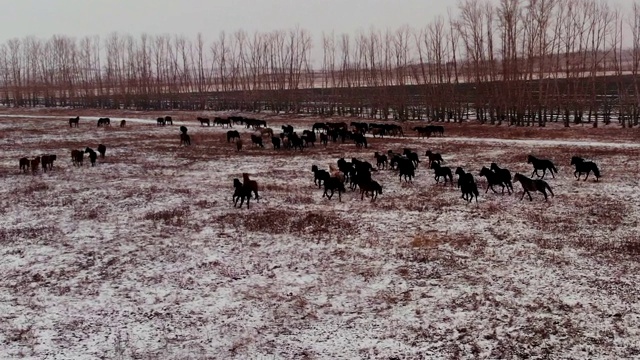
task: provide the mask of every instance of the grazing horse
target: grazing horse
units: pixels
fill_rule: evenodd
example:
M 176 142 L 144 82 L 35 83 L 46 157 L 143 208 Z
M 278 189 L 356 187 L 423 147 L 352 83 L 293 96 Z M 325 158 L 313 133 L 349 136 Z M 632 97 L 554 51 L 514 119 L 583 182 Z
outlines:
M 539 177 L 538 170 L 543 170 L 542 180 L 546 174 L 546 171 L 548 168 L 553 178 L 555 178 L 554 173 L 557 173 L 557 169 L 551 161 L 546 159 L 539 159 L 531 155 L 529 155 L 527 159 L 527 163 L 531 163 L 533 165 L 534 169 L 531 176 L 535 175 Z
M 248 173 L 244 173 L 242 174 L 243 178 L 243 185 L 249 192 L 249 193 L 253 192 L 255 194 L 255 198 L 259 203 L 258 188 L 258 183 L 254 180 L 250 180 L 249 175 Z
M 338 178 L 333 176 L 324 181 L 324 188 L 323 197 L 327 197 L 330 201 L 336 190 L 338 193 L 339 200 L 341 203 L 341 193 L 346 192 L 343 182 Z M 332 192 L 329 196 L 328 191 Z
M 172 118 L 171 116 L 165 116 L 164 118 L 165 124 L 168 124 L 173 125 Z
M 97 148 L 98 152 L 99 154 L 100 152 L 100 157 L 103 158 L 105 157 L 106 150 L 106 146 L 102 144 L 99 144 Z
M 319 138 L 320 136 L 320 141 L 326 148 L 328 141 L 328 137 L 326 133 L 320 133 Z
M 227 132 L 227 142 L 229 142 L 233 139 L 240 139 L 240 135 L 238 131 L 236 130 L 230 130 L 228 131 Z
M 502 192 L 504 195 L 505 186 L 510 194 L 511 194 L 509 187 L 505 185 L 505 181 L 504 179 L 489 168 L 483 167 L 480 172 L 479 176 L 484 176 L 487 180 L 488 185 L 485 193 L 488 193 L 489 188 L 495 193 L 497 193 L 493 187 L 494 185 L 498 185 L 502 186 Z
M 89 153 L 89 156 L 92 168 L 95 164 L 97 157 L 97 153 L 92 149 L 88 147 L 85 149 L 85 153 Z
M 386 168 L 388 164 L 388 160 L 387 156 L 383 154 L 378 154 L 380 153 L 376 152 L 375 151 L 374 156 L 376 159 L 377 163 L 377 167 L 380 168 L 386 169 Z
M 190 146 L 191 144 L 191 140 L 189 135 L 184 132 L 180 134 L 180 145 Z
M 26 172 L 28 169 L 30 165 L 30 160 L 26 157 L 24 157 L 19 159 L 20 170 L 24 172 Z
M 197 119 L 201 124 L 201 126 L 204 126 L 206 124 L 208 126 L 210 126 L 210 119 L 207 118 L 197 117 Z
M 280 137 L 274 136 L 273 136 L 271 140 L 272 144 L 274 149 L 280 149 L 281 145 L 281 141 Z
M 82 150 L 72 150 L 71 152 L 72 162 L 74 166 L 81 166 L 83 165 L 84 153 Z
M 494 171 L 504 183 L 507 187 L 510 195 L 513 191 L 513 187 L 511 179 L 512 179 L 510 171 L 504 168 L 500 168 L 496 163 L 491 163 L 490 168 L 490 169 Z
M 126 123 L 126 120 L 122 119 L 124 120 L 121 120 L 120 125 L 120 127 L 125 127 Z
M 312 171 L 314 174 L 314 184 L 316 184 L 319 188 L 322 186 L 322 182 L 327 180 L 332 176 L 325 170 L 320 170 L 316 165 L 312 165 Z
M 583 181 L 586 181 L 590 173 L 593 172 L 597 182 L 600 176 L 600 172 L 596 164 L 590 161 L 586 161 L 582 158 L 574 155 L 571 159 L 571 165 L 575 165 L 576 171 L 575 169 L 574 175 L 579 181 L 582 174 L 586 174 L 586 175 Z
M 110 126 L 110 118 L 99 118 L 97 122 L 97 127 L 104 126 Z
M 444 177 L 444 184 L 445 186 L 447 182 L 447 178 L 448 178 L 451 184 L 452 187 L 453 185 L 453 178 L 451 169 L 448 167 L 443 167 L 437 162 L 432 162 L 430 166 L 430 168 L 434 170 L 434 177 L 437 183 L 439 183 L 439 179 L 440 177 Z
M 41 158 L 38 156 L 31 160 L 30 161 L 30 166 L 33 174 L 37 173 Z
M 165 126 L 166 124 L 166 120 L 162 117 L 158 117 L 157 120 L 157 125 L 160 126 Z
M 234 191 L 233 196 L 234 208 L 237 206 L 238 200 L 241 200 L 239 208 L 241 208 L 246 198 L 247 208 L 249 208 L 249 204 L 251 197 L 251 191 L 242 184 L 236 177 L 233 181 L 234 185 Z
M 375 199 L 377 199 L 378 194 L 382 195 L 382 186 L 377 182 L 373 180 L 368 180 L 370 181 L 362 181 L 358 182 L 358 186 L 360 187 L 361 193 L 361 200 L 363 200 L 366 192 L 371 194 L 371 199 L 372 203 Z
M 434 163 L 432 162 L 437 161 L 439 164 L 444 161 L 440 153 L 434 153 L 430 150 L 427 150 L 425 154 L 429 159 L 429 163 Z
M 547 202 L 548 198 L 546 191 L 547 189 L 553 197 L 554 195 L 551 188 L 548 183 L 543 180 L 539 179 L 534 180 L 527 177 L 519 173 L 515 173 L 513 180 L 515 182 L 521 182 L 523 189 L 523 193 L 521 201 L 526 193 L 529 197 L 532 202 L 530 191 L 537 191 L 542 192 Z
M 75 124 L 75 127 L 78 127 L 79 123 L 79 116 L 77 116 L 77 117 L 69 119 L 69 123 L 70 127 L 73 127 Z

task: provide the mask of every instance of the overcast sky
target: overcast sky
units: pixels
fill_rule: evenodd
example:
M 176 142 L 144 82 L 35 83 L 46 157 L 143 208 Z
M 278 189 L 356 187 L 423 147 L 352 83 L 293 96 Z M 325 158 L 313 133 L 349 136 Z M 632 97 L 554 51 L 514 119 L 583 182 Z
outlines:
M 103 37 L 115 31 L 138 36 L 142 33 L 155 34 L 181 34 L 193 39 L 199 31 L 207 41 L 216 39 L 221 31 L 232 33 L 239 29 L 244 29 L 251 33 L 257 30 L 266 32 L 278 29 L 291 29 L 297 25 L 310 31 L 314 40 L 314 48 L 319 48 L 322 31 L 354 34 L 359 30 L 367 31 L 372 27 L 382 30 L 389 28 L 394 30 L 405 24 L 420 29 L 438 15 L 447 16 L 447 9 L 451 8 L 455 12 L 458 0 L 0 0 L 0 43 L 12 38 L 22 38 L 29 35 L 44 38 L 57 34 L 79 37 L 90 35 L 99 35 Z M 629 9 L 633 0 L 603 0 Z

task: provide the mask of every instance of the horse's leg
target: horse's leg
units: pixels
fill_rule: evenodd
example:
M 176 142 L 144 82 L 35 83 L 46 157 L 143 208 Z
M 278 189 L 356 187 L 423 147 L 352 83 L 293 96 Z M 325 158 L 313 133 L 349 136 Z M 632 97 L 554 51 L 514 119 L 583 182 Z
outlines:
M 548 198 L 547 194 L 544 188 L 540 191 L 543 193 L 543 194 L 545 198 L 545 202 L 546 200 L 547 202 Z
M 524 196 L 526 193 L 526 189 L 523 188 L 523 192 L 521 198 L 522 201 L 524 197 Z
M 546 168 L 543 168 L 543 174 L 541 178 L 542 179 L 544 179 L 544 177 L 546 174 Z
M 591 171 L 590 168 L 589 170 L 586 174 L 586 176 L 584 180 L 585 181 L 586 181 Z
M 532 201 L 532 197 L 528 189 L 527 192 L 527 193 L 529 197 L 530 201 Z
M 537 176 L 537 168 L 536 170 L 534 166 L 534 170 L 532 172 L 531 177 L 535 176 L 533 175 L 536 174 Z

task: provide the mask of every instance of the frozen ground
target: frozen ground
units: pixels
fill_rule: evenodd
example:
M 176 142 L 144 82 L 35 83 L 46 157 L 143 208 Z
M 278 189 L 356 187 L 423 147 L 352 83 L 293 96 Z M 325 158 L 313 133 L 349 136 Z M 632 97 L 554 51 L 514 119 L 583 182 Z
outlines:
M 0 358 L 69 359 L 426 359 L 489 358 L 615 359 L 640 357 L 638 269 L 639 250 L 638 223 L 640 146 L 635 142 L 637 129 L 522 129 L 447 125 L 445 139 L 417 139 L 407 126 L 408 138 L 371 139 L 370 148 L 361 150 L 349 142 L 295 152 L 247 147 L 239 153 L 225 140 L 226 129 L 200 127 L 193 114 L 171 114 L 188 126 L 195 146 L 179 147 L 178 126 L 156 127 L 154 114 L 81 112 L 80 128 L 70 128 L 65 120 L 77 113 L 71 110 L 60 112 L 20 112 L 28 117 L 0 117 Z M 348 192 L 341 201 L 322 199 L 322 191 L 313 186 L 312 163 L 324 168 L 342 156 L 373 160 L 373 152 L 406 147 L 442 152 L 447 165 L 472 170 L 483 187 L 479 203 L 466 205 L 455 188 L 438 185 L 422 163 L 413 184 L 401 183 L 390 169 L 373 174 L 385 189 L 376 202 L 361 201 L 359 194 Z M 521 187 L 515 183 L 516 195 L 487 194 L 477 172 L 492 161 L 530 176 L 529 153 L 553 159 L 561 173 L 549 181 L 556 195 L 546 203 L 538 193 L 532 202 L 520 201 Z M 262 187 L 260 203 L 252 201 L 251 208 L 234 209 L 231 202 L 232 179 L 240 176 L 247 171 Z M 600 182 L 575 182 L 569 160 L 575 154 L 597 161 L 604 176 Z M 19 157 L 55 153 L 59 157 L 52 172 L 35 176 L 18 172 Z M 71 166 L 70 149 L 107 145 L 107 157 L 94 168 Z M 318 119 L 271 117 L 266 119 L 274 129 L 291 122 L 300 132 Z M 97 128 L 91 117 L 129 118 L 127 127 Z

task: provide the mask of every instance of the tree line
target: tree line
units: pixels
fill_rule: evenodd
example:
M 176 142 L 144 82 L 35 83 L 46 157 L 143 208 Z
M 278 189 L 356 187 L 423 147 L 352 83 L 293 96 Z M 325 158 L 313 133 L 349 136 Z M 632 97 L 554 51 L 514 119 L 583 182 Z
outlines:
M 104 38 L 89 36 L 78 39 L 60 35 L 45 39 L 30 37 L 10 40 L 0 46 L 0 103 L 6 106 L 63 106 L 100 108 L 271 111 L 403 120 L 420 119 L 461 122 L 472 117 L 483 123 L 545 126 L 548 121 L 562 121 L 567 127 L 571 123 L 610 123 L 614 118 L 623 126 L 636 126 L 640 118 L 640 92 L 637 75 L 640 64 L 640 5 L 637 1 L 625 12 L 601 0 L 458 0 L 456 13 L 437 17 L 422 27 L 403 26 L 396 29 L 363 31 L 356 34 L 323 33 L 315 48 L 310 32 L 301 28 L 249 34 L 242 29 L 233 33 L 221 32 L 214 41 L 206 42 L 200 33 L 194 40 L 183 36 L 142 34 L 138 36 L 114 33 Z M 315 65 L 311 55 L 314 50 L 321 54 Z

